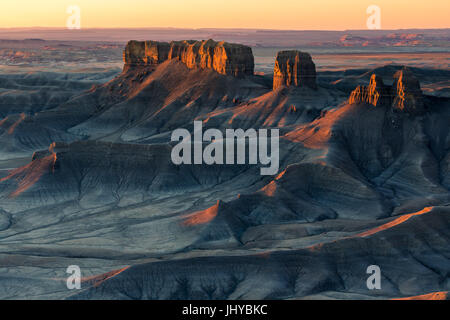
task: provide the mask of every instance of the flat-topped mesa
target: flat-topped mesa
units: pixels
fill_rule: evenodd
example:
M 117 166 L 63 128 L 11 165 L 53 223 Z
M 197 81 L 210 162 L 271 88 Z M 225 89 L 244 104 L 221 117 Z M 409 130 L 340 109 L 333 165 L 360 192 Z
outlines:
M 392 107 L 397 110 L 407 112 L 411 114 L 422 114 L 425 110 L 422 92 L 418 79 L 415 77 L 410 69 L 405 67 L 394 74 L 394 82 L 392 88 L 393 100 Z
M 217 42 L 213 40 L 196 41 L 194 40 L 187 40 L 185 41 L 174 41 L 170 43 L 151 41 L 140 42 L 138 41 L 129 41 L 124 51 L 124 58 L 125 68 L 127 69 L 131 66 L 143 65 L 144 66 L 155 66 L 167 60 L 176 59 L 184 63 L 188 68 L 193 69 L 197 68 L 214 70 L 220 74 L 241 77 L 254 74 L 254 59 L 251 48 L 245 45 L 222 42 Z
M 365 103 L 370 104 L 374 106 L 381 105 L 385 105 L 390 103 L 390 92 L 389 87 L 385 86 L 381 78 L 377 75 L 373 74 L 370 79 L 369 86 L 359 86 L 354 90 L 352 92 L 349 98 L 349 104 L 360 103 Z
M 251 47 L 243 45 L 224 42 L 217 42 L 211 39 L 203 41 L 175 41 L 171 43 L 171 47 L 168 59 L 178 59 L 182 62 L 189 68 L 213 69 L 220 74 L 241 77 L 254 74 L 254 59 Z
M 309 53 L 302 52 L 295 50 L 290 50 L 288 51 L 280 51 L 277 55 L 274 69 L 273 88 L 274 90 L 282 86 L 290 86 L 303 87 L 305 86 L 313 89 L 317 89 L 316 76 L 316 70 L 315 65 Z
M 149 41 L 138 41 L 132 40 L 127 43 L 124 53 L 123 51 L 124 69 L 135 66 L 155 66 L 167 60 L 170 48 L 170 44 L 165 42 Z
M 392 87 L 386 86 L 383 83 L 382 78 L 374 74 L 370 77 L 370 84 L 367 86 L 358 86 L 350 95 L 348 102 L 351 104 L 363 103 L 375 106 L 383 106 L 390 107 L 396 111 L 408 113 L 414 115 L 422 114 L 425 110 L 422 93 L 418 79 L 416 78 L 408 68 L 404 67 L 395 73 Z

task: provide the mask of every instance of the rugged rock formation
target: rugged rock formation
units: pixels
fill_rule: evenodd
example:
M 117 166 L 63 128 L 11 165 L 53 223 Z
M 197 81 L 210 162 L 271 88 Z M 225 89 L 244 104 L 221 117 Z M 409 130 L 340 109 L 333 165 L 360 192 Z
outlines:
M 133 40 L 129 41 L 124 51 L 123 56 L 125 67 L 140 65 L 153 65 L 155 66 L 167 60 L 170 47 L 169 43 L 153 41 L 137 41 Z
M 253 75 L 254 71 L 254 59 L 251 48 L 243 45 L 224 42 L 216 42 L 212 39 L 205 41 L 190 41 L 172 42 L 169 55 L 169 59 L 178 59 L 184 63 L 189 68 L 193 68 L 212 69 L 221 74 L 239 77 L 246 75 Z
M 242 77 L 246 75 L 253 75 L 254 71 L 254 58 L 250 47 L 243 45 L 224 42 L 218 42 L 211 40 L 199 41 L 192 40 L 186 41 L 174 41 L 169 44 L 165 42 L 147 41 L 143 42 L 135 41 L 129 41 L 124 51 L 124 58 L 125 68 L 141 65 L 148 66 L 155 66 L 169 59 L 177 59 L 184 63 L 190 69 L 198 68 L 215 70 L 217 72 L 224 75 L 231 75 L 237 77 Z
M 354 94 L 354 104 L 342 103 L 352 89 L 375 73 L 387 81 L 400 67 L 391 65 L 374 71 L 337 72 L 350 80 L 342 91 L 329 83 L 334 76 L 319 77 L 324 86 L 317 90 L 293 87 L 271 91 L 265 77 L 250 76 L 240 79 L 200 68 L 194 58 L 191 71 L 181 61 L 191 49 L 191 57 L 202 56 L 207 69 L 215 51 L 203 48 L 149 42 L 130 45 L 125 55 L 130 62 L 129 70 L 104 84 L 92 73 L 85 77 L 47 72 L 21 76 L 22 82 L 0 75 L 0 264 L 0 299 L 324 299 L 369 299 L 392 298 L 449 291 L 450 223 L 450 157 L 449 98 L 423 96 L 424 105 L 430 106 L 425 117 L 414 117 L 392 108 L 395 96 L 414 91 L 406 71 L 398 78 L 394 89 L 383 86 L 380 77 L 373 76 L 370 85 Z M 278 175 L 261 177 L 262 155 L 258 164 L 224 165 L 219 164 L 175 165 L 171 158 L 174 144 L 170 136 L 176 128 L 184 128 L 193 134 L 193 119 L 201 121 L 205 130 L 215 128 L 226 134 L 226 129 L 280 128 Z M 65 279 L 68 265 L 82 265 L 82 291 L 66 290 Z M 365 273 L 374 262 L 382 268 L 382 290 L 367 290 Z M 435 81 L 434 71 L 414 69 L 421 82 Z M 5 94 L 22 90 L 30 96 L 26 99 L 5 100 Z M 58 107 L 38 105 L 61 93 Z M 66 88 L 86 88 L 84 82 L 97 85 L 90 90 L 65 92 Z M 45 89 L 37 96 L 31 93 L 37 85 Z M 244 142 L 247 164 L 251 152 Z M 14 109 L 3 110 L 16 101 Z
M 424 112 L 424 106 L 422 93 L 418 79 L 414 76 L 411 70 L 405 67 L 403 69 L 396 72 L 394 76 L 394 81 L 392 89 L 393 95 L 393 108 L 397 110 L 404 111 L 413 114 L 419 114 Z
M 358 86 L 350 95 L 349 100 L 349 104 L 362 103 L 370 104 L 374 106 L 390 106 L 396 111 L 404 112 L 415 115 L 423 113 L 425 110 L 422 93 L 418 79 L 413 75 L 410 69 L 404 67 L 404 68 L 396 72 L 394 76 L 394 81 L 392 87 L 385 86 L 381 78 L 374 74 L 371 77 L 369 86 Z
M 308 53 L 302 52 L 295 50 L 290 50 L 288 51 L 284 51 L 278 52 L 275 64 L 274 71 L 273 88 L 274 90 L 281 86 L 294 86 L 301 87 L 306 86 L 317 90 L 316 77 L 316 72 L 315 65 L 311 57 Z
M 358 86 L 351 94 L 349 100 L 349 104 L 358 103 L 366 103 L 370 104 L 374 106 L 381 105 L 389 103 L 389 87 L 385 86 L 381 78 L 374 74 L 371 77 L 369 86 Z

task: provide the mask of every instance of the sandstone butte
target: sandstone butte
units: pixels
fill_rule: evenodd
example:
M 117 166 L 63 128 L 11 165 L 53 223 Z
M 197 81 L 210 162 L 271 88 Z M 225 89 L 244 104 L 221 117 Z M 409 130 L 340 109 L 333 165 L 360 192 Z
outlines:
M 381 105 L 385 104 L 389 102 L 390 90 L 389 88 L 385 86 L 381 78 L 377 74 L 372 74 L 370 81 L 369 86 L 359 86 L 354 90 L 352 92 L 349 98 L 349 104 L 358 103 L 366 103 L 375 106 Z
M 394 81 L 392 89 L 393 93 L 393 108 L 395 109 L 413 114 L 419 114 L 424 112 L 424 106 L 422 92 L 420 86 L 419 80 L 415 77 L 410 69 L 406 67 L 398 71 L 394 75 Z
M 415 115 L 421 114 L 426 110 L 423 101 L 423 97 L 419 81 L 407 67 L 404 67 L 395 73 L 393 77 L 394 79 L 392 87 L 386 86 L 383 83 L 382 78 L 374 74 L 370 77 L 370 82 L 368 86 L 359 86 L 350 94 L 349 101 L 350 104 L 359 103 L 364 103 L 376 106 L 391 106 L 396 111 L 404 112 Z
M 305 86 L 313 89 L 317 89 L 316 76 L 316 70 L 315 65 L 309 53 L 302 52 L 295 50 L 289 50 L 287 51 L 282 51 L 278 52 L 275 63 L 274 71 L 273 86 L 274 90 L 282 86 L 290 86 L 303 87 Z
M 218 42 L 211 40 L 198 41 L 192 40 L 166 42 L 148 41 L 137 41 L 133 40 L 128 42 L 123 54 L 125 66 L 124 70 L 136 66 L 155 66 L 167 60 L 176 59 L 184 63 L 188 68 L 193 69 L 197 68 L 214 70 L 220 74 L 241 77 L 254 74 L 254 59 L 251 47 L 243 45 L 224 42 Z

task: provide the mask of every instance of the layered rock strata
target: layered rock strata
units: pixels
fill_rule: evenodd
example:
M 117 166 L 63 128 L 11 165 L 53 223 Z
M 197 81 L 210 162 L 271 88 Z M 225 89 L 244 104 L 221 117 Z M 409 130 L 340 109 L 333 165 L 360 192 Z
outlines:
M 290 86 L 303 87 L 305 86 L 313 89 L 317 89 L 316 76 L 316 70 L 315 65 L 309 53 L 302 52 L 295 50 L 289 50 L 287 51 L 282 51 L 278 52 L 275 63 L 274 71 L 273 86 L 274 90 L 282 86 Z
M 386 86 L 383 83 L 382 78 L 374 74 L 372 75 L 368 86 L 359 86 L 351 93 L 348 101 L 350 104 L 361 103 L 369 104 L 373 106 L 390 106 L 394 110 L 400 112 L 405 112 L 411 114 L 422 114 L 425 110 L 422 93 L 418 79 L 413 74 L 409 68 L 405 67 L 395 73 L 392 87 Z
M 375 106 L 384 104 L 389 103 L 390 96 L 390 92 L 389 87 L 385 86 L 381 78 L 377 75 L 373 74 L 370 79 L 369 86 L 358 86 L 351 94 L 349 100 L 349 104 L 358 103 L 366 103 Z
M 394 75 L 394 81 L 392 89 L 393 97 L 392 107 L 397 110 L 402 111 L 413 114 L 419 114 L 424 112 L 424 107 L 422 91 L 420 87 L 419 81 L 413 74 L 411 70 L 405 67 L 401 70 L 397 71 Z
M 134 41 L 129 41 L 124 51 L 124 56 L 125 69 L 134 66 L 155 66 L 167 60 L 176 59 L 184 63 L 188 68 L 193 69 L 197 68 L 214 70 L 220 74 L 229 75 L 236 77 L 243 77 L 247 75 L 253 75 L 254 71 L 254 59 L 251 48 L 245 45 L 223 42 L 217 42 L 213 40 L 197 41 L 193 40 L 177 41 L 172 41 L 171 43 L 151 41 Z

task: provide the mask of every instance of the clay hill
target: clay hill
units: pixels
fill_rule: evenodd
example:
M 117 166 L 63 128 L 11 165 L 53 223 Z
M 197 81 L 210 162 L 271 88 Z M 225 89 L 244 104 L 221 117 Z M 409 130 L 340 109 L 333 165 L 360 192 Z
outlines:
M 255 75 L 252 49 L 246 46 L 208 40 L 204 41 L 142 42 L 130 41 L 124 49 L 124 70 L 111 80 L 79 91 L 50 105 L 37 98 L 22 111 L 14 104 L 2 103 L 0 126 L 0 280 L 1 298 L 140 299 L 286 299 L 309 298 L 360 299 L 427 297 L 447 297 L 450 289 L 450 99 L 425 95 L 417 71 L 407 67 L 398 68 L 386 76 L 381 69 L 368 72 L 367 78 L 351 78 L 358 83 L 349 90 L 321 82 L 326 75 L 317 72 L 311 54 L 298 51 L 281 51 L 275 58 L 274 75 Z M 174 129 L 185 128 L 192 132 L 194 120 L 202 121 L 204 129 L 253 128 L 280 128 L 280 170 L 275 176 L 260 176 L 259 165 L 174 165 L 169 157 L 172 147 L 170 136 Z M 65 286 L 66 265 L 79 264 L 83 271 L 82 291 L 70 292 Z M 366 268 L 375 264 L 381 267 L 382 290 L 368 290 Z M 67 85 L 51 83 L 63 93 Z M 35 86 L 45 85 L 36 80 Z

